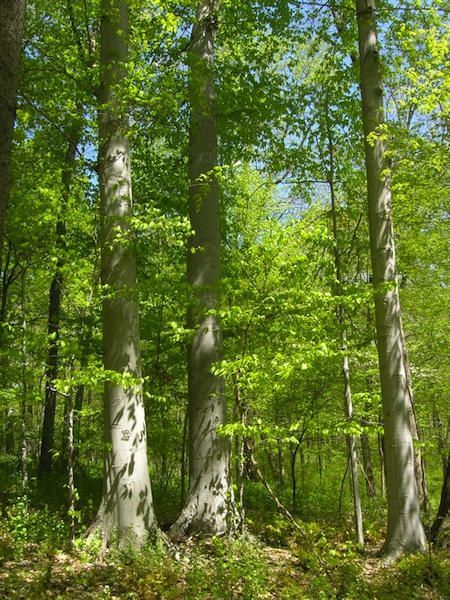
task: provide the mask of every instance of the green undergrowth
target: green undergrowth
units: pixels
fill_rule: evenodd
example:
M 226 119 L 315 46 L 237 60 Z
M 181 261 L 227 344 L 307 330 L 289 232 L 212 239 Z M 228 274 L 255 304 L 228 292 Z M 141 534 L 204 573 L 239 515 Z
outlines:
M 334 599 L 375 600 L 450 599 L 450 557 L 448 552 L 436 549 L 431 552 L 405 558 L 390 566 L 384 566 L 374 554 L 380 545 L 382 528 L 377 524 L 373 524 L 365 557 L 359 553 L 348 524 L 300 523 L 302 534 L 280 515 L 264 508 L 249 511 L 248 528 L 252 535 L 245 538 L 219 538 L 191 539 L 167 551 L 164 547 L 149 544 L 139 553 L 111 551 L 103 555 L 99 543 L 89 543 L 80 535 L 75 547 L 68 546 L 68 526 L 62 515 L 46 506 L 27 506 L 25 499 L 19 498 L 3 506 L 0 521 L 0 598 L 28 600 L 46 598 L 82 600 L 93 599 L 140 600 L 163 599 L 231 599 Z

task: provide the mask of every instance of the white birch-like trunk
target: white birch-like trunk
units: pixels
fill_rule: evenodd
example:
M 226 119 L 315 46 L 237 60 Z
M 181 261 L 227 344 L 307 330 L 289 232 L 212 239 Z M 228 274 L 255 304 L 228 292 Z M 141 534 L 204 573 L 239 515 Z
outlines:
M 364 130 L 368 195 L 369 224 L 375 305 L 376 327 L 383 412 L 388 510 L 387 536 L 382 550 L 389 560 L 404 554 L 423 550 L 426 540 L 420 513 L 420 507 L 414 465 L 414 450 L 409 415 L 410 407 L 403 349 L 403 337 L 398 290 L 394 240 L 391 213 L 391 192 L 389 182 L 389 164 L 386 156 L 387 146 L 382 128 L 384 124 L 382 81 L 374 16 L 374 0 L 355 0 L 358 24 L 363 126 Z
M 217 316 L 211 313 L 217 306 L 219 298 L 220 266 L 220 221 L 218 184 L 214 170 L 217 166 L 217 122 L 214 103 L 215 93 L 212 69 L 214 50 L 214 40 L 217 29 L 219 4 L 218 0 L 207 0 L 199 5 L 191 37 L 190 51 L 189 93 L 191 109 L 190 117 L 189 176 L 190 181 L 189 204 L 190 223 L 194 233 L 191 237 L 188 251 L 187 268 L 188 281 L 192 289 L 192 304 L 188 316 L 188 325 L 195 331 L 188 349 L 189 472 L 189 491 L 182 513 L 169 532 L 174 538 L 197 532 L 216 534 L 225 533 L 229 527 L 230 476 L 229 469 L 230 447 L 228 440 L 217 435 L 216 427 L 226 423 L 225 387 L 223 378 L 211 373 L 211 366 L 222 359 L 222 345 L 220 325 Z
M 121 94 L 120 86 L 126 76 L 128 25 L 127 3 L 122 0 L 102 0 L 101 45 L 101 86 L 99 98 L 99 168 L 101 207 L 101 244 L 102 248 L 101 279 L 105 295 L 103 302 L 103 325 L 104 369 L 121 375 L 128 374 L 137 379 L 141 377 L 140 347 L 135 256 L 128 235 L 132 213 L 130 157 L 126 100 Z M 101 534 L 105 546 L 117 541 L 119 546 L 130 545 L 140 547 L 146 539 L 149 531 L 156 528 L 147 460 L 147 436 L 141 385 L 136 383 L 126 388 L 118 380 L 105 382 L 104 397 L 104 422 L 105 456 L 103 497 L 97 518 L 90 530 Z
M 2 256 L 4 237 L 4 229 L 6 213 L 12 177 L 12 144 L 17 102 L 17 91 L 23 28 L 26 5 L 26 0 L 0 0 L 0 175 L 0 273 L 2 269 Z

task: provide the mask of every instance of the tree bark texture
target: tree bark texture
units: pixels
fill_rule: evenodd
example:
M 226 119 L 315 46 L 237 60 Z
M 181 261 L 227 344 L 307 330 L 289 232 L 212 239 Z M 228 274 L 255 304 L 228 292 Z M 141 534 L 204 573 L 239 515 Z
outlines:
M 103 497 L 97 518 L 88 532 L 99 531 L 106 546 L 114 542 L 121 546 L 131 545 L 138 548 L 145 542 L 149 531 L 156 527 L 147 459 L 147 434 L 141 384 L 137 382 L 141 376 L 140 344 L 136 281 L 136 264 L 130 238 L 130 219 L 132 215 L 130 155 L 126 101 L 121 94 L 125 77 L 128 48 L 128 15 L 127 2 L 120 0 L 102 0 L 101 43 L 101 86 L 99 98 L 99 168 L 101 208 L 101 280 L 104 292 L 103 309 L 103 335 L 104 369 L 111 374 L 104 388 L 104 430 L 105 452 Z M 134 381 L 128 386 L 123 386 L 123 375 L 131 375 Z
M 400 555 L 423 550 L 426 540 L 420 513 L 420 506 L 414 466 L 414 453 L 409 411 L 410 406 L 403 350 L 403 342 L 391 208 L 391 192 L 389 182 L 389 164 L 386 157 L 387 145 L 385 140 L 382 81 L 374 14 L 375 8 L 373 0 L 356 0 L 361 80 L 362 112 L 365 142 L 370 240 L 375 302 L 375 313 L 384 427 L 388 515 L 387 534 L 383 549 L 387 559 L 393 559 Z
M 190 134 L 189 147 L 189 215 L 193 232 L 188 249 L 187 276 L 192 292 L 192 304 L 188 314 L 188 324 L 194 333 L 188 348 L 189 473 L 189 491 L 182 513 L 169 532 L 172 538 L 199 532 L 217 534 L 227 531 L 229 527 L 228 514 L 230 490 L 229 458 L 230 448 L 228 440 L 217 435 L 216 427 L 226 423 L 226 409 L 224 379 L 211 372 L 212 365 L 222 359 L 222 344 L 220 324 L 214 311 L 218 305 L 220 274 L 220 224 L 218 184 L 215 171 L 217 164 L 217 122 L 215 110 L 215 92 L 212 68 L 213 64 L 215 34 L 217 30 L 219 4 L 218 0 L 207 0 L 199 5 L 190 41 L 189 60 Z
M 1 175 L 0 180 L 0 274 L 2 270 L 2 255 L 5 231 L 4 227 L 10 187 L 12 180 L 12 147 L 14 126 L 16 114 L 18 80 L 26 2 L 25 0 L 0 0 L 0 171 Z

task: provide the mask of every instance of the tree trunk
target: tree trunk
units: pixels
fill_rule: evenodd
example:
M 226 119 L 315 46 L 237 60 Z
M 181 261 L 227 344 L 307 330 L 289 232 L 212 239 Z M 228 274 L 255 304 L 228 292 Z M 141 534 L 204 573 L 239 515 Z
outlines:
M 41 479 L 45 476 L 50 474 L 52 469 L 54 446 L 54 430 L 56 410 L 56 390 L 53 383 L 57 376 L 58 364 L 58 353 L 62 275 L 60 259 L 58 259 L 57 269 L 51 283 L 49 299 L 48 334 L 49 345 L 46 376 L 44 418 L 43 423 L 41 443 L 41 451 L 39 465 L 39 478 Z M 60 241 L 65 234 L 65 227 L 62 222 L 58 222 L 57 227 L 57 247 L 60 246 Z
M 69 508 L 69 514 L 70 540 L 70 544 L 73 545 L 75 541 L 75 518 L 76 498 L 76 494 L 74 474 L 74 415 L 72 393 L 73 393 L 71 389 L 67 399 L 67 458 L 68 480 Z
M 27 412 L 28 396 L 27 373 L 27 362 L 28 364 L 26 338 L 27 330 L 27 310 L 25 288 L 25 277 L 26 271 L 23 269 L 21 281 L 21 313 L 22 318 L 21 329 L 21 347 L 22 369 L 22 388 L 21 411 L 21 458 L 22 480 L 22 495 L 26 496 L 28 489 L 28 467 L 27 462 L 28 454 L 27 431 Z
M 409 358 L 406 349 L 403 327 L 402 325 L 402 338 L 405 370 L 409 399 L 409 413 L 411 430 L 414 446 L 414 459 L 415 471 L 419 497 L 420 505 L 425 514 L 429 514 L 430 505 L 429 501 L 425 467 L 422 452 L 420 445 L 420 433 L 414 406 L 414 398 Z
M 26 0 L 0 0 L 0 131 L 0 266 L 0 274 L 2 270 L 2 253 L 3 249 L 5 220 L 10 188 L 12 180 L 12 145 L 17 103 L 17 90 L 24 20 L 26 4 Z
M 56 390 L 53 383 L 58 373 L 58 358 L 62 286 L 63 282 L 63 269 L 65 262 L 63 254 L 66 244 L 66 227 L 64 219 L 59 219 L 56 225 L 56 240 L 55 247 L 58 254 L 56 268 L 50 288 L 48 322 L 48 335 L 49 345 L 47 363 L 45 394 L 45 404 L 39 467 L 39 475 L 41 479 L 51 473 L 53 460 L 54 446 L 54 434 L 56 410 Z M 62 174 L 63 191 L 61 201 L 61 214 L 65 214 L 75 162 L 76 152 L 80 134 L 79 123 L 75 123 L 70 134 L 70 139 L 65 158 Z
M 380 462 L 380 495 L 384 498 L 386 494 L 386 465 L 384 449 L 384 435 L 379 432 L 377 437 L 378 443 L 378 451 Z M 381 425 L 382 420 L 381 416 L 379 420 Z
M 388 516 L 387 533 L 383 550 L 388 560 L 413 552 L 423 550 L 426 540 L 420 513 L 420 506 L 414 467 L 414 451 L 409 416 L 409 399 L 403 351 L 402 328 L 398 291 L 394 241 L 391 214 L 391 194 L 389 182 L 389 164 L 386 156 L 387 148 L 384 129 L 382 81 L 374 16 L 374 0 L 356 0 L 356 7 L 358 24 L 363 126 L 364 130 L 368 195 L 369 223 L 375 304 L 375 312 L 381 388 L 385 442 L 386 477 L 388 504 Z
M 430 531 L 430 542 L 435 542 L 443 522 L 449 513 L 450 509 L 450 452 L 447 457 L 447 462 L 441 494 L 440 503 L 437 514 Z
M 335 292 L 338 297 L 342 297 L 342 286 L 341 257 L 339 247 L 335 188 L 334 179 L 334 144 L 330 125 L 327 104 L 327 132 L 329 155 L 329 169 L 328 180 L 330 191 L 334 244 L 334 261 L 336 281 Z M 349 463 L 350 467 L 354 512 L 356 540 L 362 552 L 364 549 L 364 537 L 362 511 L 358 473 L 358 465 L 356 443 L 356 436 L 347 434 L 346 438 Z M 341 349 L 343 353 L 342 373 L 343 381 L 344 411 L 348 421 L 353 419 L 352 393 L 348 355 L 346 322 L 344 306 L 341 302 L 337 308 L 337 317 L 341 331 Z
M 7 455 L 14 455 L 15 451 L 15 443 L 14 420 L 14 411 L 12 407 L 8 407 L 5 411 L 6 422 L 5 429 L 5 451 Z
M 371 456 L 370 444 L 369 437 L 366 431 L 361 434 L 361 441 L 362 455 L 364 468 L 364 472 L 366 485 L 366 493 L 368 497 L 375 497 L 376 495 L 375 480 L 373 472 L 373 466 Z M 364 419 L 362 424 L 364 427 Z
M 97 517 L 87 534 L 99 532 L 106 547 L 114 541 L 121 547 L 129 545 L 138 548 L 145 542 L 149 531 L 156 527 L 147 459 L 147 439 L 144 406 L 142 394 L 140 349 L 135 258 L 130 239 L 130 219 L 132 215 L 131 192 L 131 174 L 127 110 L 120 90 L 126 76 L 126 63 L 128 52 L 128 4 L 122 0 L 102 0 L 101 43 L 101 85 L 99 97 L 99 171 L 101 206 L 101 282 L 104 290 L 103 309 L 103 360 L 107 378 L 104 388 L 104 431 L 105 451 L 103 497 Z M 124 384 L 123 377 L 128 375 L 133 379 L 128 386 Z
M 445 479 L 445 475 L 447 468 L 447 455 L 446 453 L 449 445 L 450 435 L 450 418 L 447 419 L 446 431 L 444 433 L 444 428 L 439 413 L 437 405 L 435 405 L 433 409 L 433 425 L 437 432 L 438 442 L 438 448 L 441 454 L 442 460 L 443 474 Z
M 218 305 L 220 273 L 220 224 L 218 184 L 214 170 L 217 166 L 217 122 L 214 103 L 215 94 L 213 72 L 214 41 L 218 23 L 219 1 L 207 0 L 199 5 L 190 41 L 189 89 L 190 105 L 189 175 L 190 184 L 189 201 L 190 224 L 193 230 L 188 251 L 187 268 L 188 282 L 192 289 L 192 305 L 188 313 L 188 325 L 194 332 L 188 350 L 189 469 L 189 490 L 187 500 L 180 516 L 169 532 L 172 538 L 199 532 L 214 534 L 226 532 L 229 528 L 230 475 L 229 470 L 230 445 L 227 439 L 218 435 L 215 428 L 226 423 L 226 408 L 224 378 L 211 373 L 212 366 L 222 359 L 222 341 L 219 321 L 214 311 Z

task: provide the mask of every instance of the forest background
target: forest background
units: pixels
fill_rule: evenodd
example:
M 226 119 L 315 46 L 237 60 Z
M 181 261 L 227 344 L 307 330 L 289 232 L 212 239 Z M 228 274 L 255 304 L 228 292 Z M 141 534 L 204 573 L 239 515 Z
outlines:
M 103 363 L 102 304 L 108 293 L 101 275 L 102 242 L 98 145 L 101 9 L 99 2 L 27 2 L 24 25 L 12 159 L 13 176 L 4 226 L 1 291 L 0 448 L 2 521 L 1 548 L 6 593 L 74 596 L 81 591 L 67 573 L 86 570 L 85 593 L 100 597 L 246 597 L 374 597 L 374 593 L 392 595 L 396 583 L 377 571 L 372 582 L 353 530 L 355 483 L 350 481 L 351 440 L 358 441 L 358 465 L 364 539 L 368 552 L 378 550 L 386 528 L 386 489 L 381 402 L 367 208 L 367 187 L 355 5 L 347 2 L 222 2 L 217 18 L 213 72 L 215 85 L 214 112 L 218 127 L 216 176 L 220 190 L 220 302 L 209 312 L 221 322 L 224 357 L 214 365 L 214 376 L 225 382 L 228 413 L 221 435 L 230 440 L 237 529 L 245 528 L 271 546 L 288 547 L 290 555 L 267 553 L 252 541 L 214 537 L 186 551 L 191 563 L 176 561 L 151 545 L 140 555 L 112 557 L 125 570 L 117 577 L 104 562 L 85 570 L 94 550 L 78 540 L 75 565 L 58 552 L 83 534 L 95 518 L 101 502 L 105 452 L 103 402 L 104 384 L 112 378 Z M 120 82 L 120 102 L 129 109 L 133 210 L 120 243 L 136 257 L 143 399 L 146 413 L 149 468 L 157 523 L 165 529 L 176 522 L 188 495 L 187 347 L 193 335 L 185 314 L 192 300 L 186 276 L 186 257 L 193 236 L 189 219 L 189 135 L 193 88 L 188 85 L 191 30 L 196 19 L 197 3 L 143 2 L 127 2 L 129 18 L 127 73 Z M 419 439 L 414 442 L 426 468 L 421 504 L 425 531 L 432 532 L 449 472 L 449 181 L 449 5 L 443 2 L 377 3 L 376 14 L 382 70 L 385 123 L 376 136 L 387 140 L 400 300 Z M 399 563 L 396 592 L 412 597 L 446 597 L 449 556 L 430 546 L 428 554 Z M 352 414 L 345 410 L 344 364 L 351 380 Z M 438 543 L 447 544 L 445 526 Z

